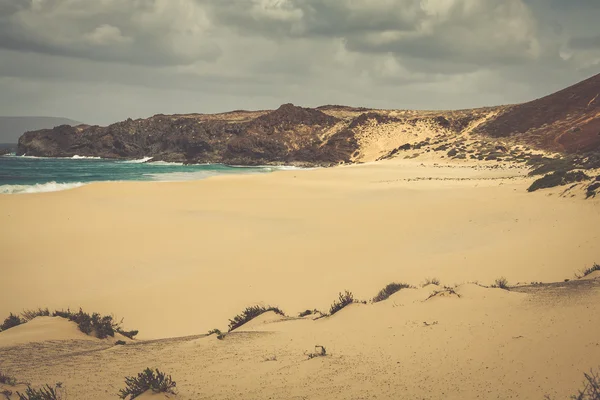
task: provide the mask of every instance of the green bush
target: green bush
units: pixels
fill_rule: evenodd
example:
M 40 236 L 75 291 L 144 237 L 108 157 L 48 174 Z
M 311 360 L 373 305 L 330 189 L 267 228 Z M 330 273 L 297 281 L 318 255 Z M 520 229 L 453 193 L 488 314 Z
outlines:
M 2 325 L 0 325 L 0 331 L 4 331 L 11 328 L 19 325 L 25 322 L 26 321 L 22 321 L 20 317 L 11 313 L 10 313 L 9 317 L 7 317 L 4 321 Z
M 341 293 L 340 291 L 339 295 L 338 300 L 333 302 L 333 304 L 331 305 L 329 314 L 332 315 L 336 313 L 345 307 L 351 304 L 356 302 L 356 301 L 353 294 L 347 290 L 346 289 L 345 293 Z
M 150 390 L 155 393 L 168 393 L 175 394 L 176 382 L 172 380 L 171 376 L 162 372 L 157 369 L 154 371 L 147 367 L 143 372 L 139 373 L 136 377 L 126 377 L 125 380 L 126 388 L 120 390 L 119 395 L 120 399 L 133 399 Z
M 233 331 L 251 320 L 261 315 L 266 312 L 272 311 L 280 315 L 285 316 L 285 313 L 277 307 L 269 306 L 267 307 L 255 305 L 257 306 L 248 307 L 240 314 L 236 315 L 234 318 L 229 320 L 229 332 Z
M 531 192 L 541 189 L 548 188 L 565 185 L 575 182 L 580 182 L 591 178 L 583 172 L 579 171 L 570 172 L 564 171 L 555 171 L 533 182 L 533 183 L 527 190 Z
M 372 300 L 374 303 L 382 301 L 387 299 L 393 294 L 401 290 L 401 289 L 414 288 L 410 285 L 405 283 L 390 283 L 377 294 Z
M 115 345 L 126 345 L 126 342 L 122 340 L 119 340 L 115 342 Z

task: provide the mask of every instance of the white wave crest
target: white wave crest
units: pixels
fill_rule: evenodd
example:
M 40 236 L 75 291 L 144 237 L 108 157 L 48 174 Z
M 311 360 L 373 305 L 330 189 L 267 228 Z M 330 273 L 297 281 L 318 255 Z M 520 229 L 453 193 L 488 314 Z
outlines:
M 51 192 L 65 190 L 80 187 L 86 184 L 79 182 L 69 183 L 65 183 L 49 182 L 44 184 L 24 185 L 0 185 L 0 194 L 17 194 L 34 193 Z
M 169 166 L 183 166 L 184 164 L 185 163 L 174 162 L 156 161 L 152 161 L 154 162 L 149 162 L 150 165 L 154 165 Z
M 75 155 L 70 159 L 102 159 L 101 157 L 87 156 L 83 156 Z
M 128 164 L 132 164 L 145 163 L 153 159 L 153 157 L 143 157 L 145 158 L 135 160 L 119 161 L 122 163 Z

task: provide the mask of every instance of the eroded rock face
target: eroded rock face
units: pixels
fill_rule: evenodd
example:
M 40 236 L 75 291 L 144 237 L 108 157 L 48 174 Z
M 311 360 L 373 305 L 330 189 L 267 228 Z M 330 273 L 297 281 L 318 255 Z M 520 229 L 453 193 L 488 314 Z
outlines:
M 156 115 L 148 119 L 128 120 L 105 127 L 81 125 L 73 127 L 65 126 L 25 133 L 19 140 L 18 155 L 59 157 L 90 156 L 117 159 L 138 159 L 151 156 L 154 161 L 162 161 L 192 163 L 220 163 L 238 165 L 281 164 L 316 165 L 326 166 L 355 161 L 360 146 L 356 136 L 367 126 L 387 124 L 407 120 L 406 116 L 387 111 L 337 106 L 324 106 L 317 109 L 301 108 L 287 103 L 276 110 L 251 112 L 242 111 L 213 115 L 194 114 L 188 115 Z M 434 131 L 458 134 L 474 118 L 471 114 L 449 115 L 425 113 L 420 116 L 408 111 L 412 125 L 426 121 Z
M 286 104 L 273 111 L 237 111 L 221 114 L 156 115 L 147 119 L 127 120 L 105 127 L 82 125 L 73 127 L 65 125 L 50 129 L 25 133 L 19 140 L 17 155 L 60 157 L 87 156 L 120 159 L 151 157 L 155 160 L 190 163 L 218 163 L 238 165 L 278 164 L 321 165 L 325 166 L 358 161 L 373 161 L 397 149 L 436 136 L 478 134 L 494 140 L 508 137 L 539 149 L 579 154 L 600 151 L 600 74 L 583 82 L 544 98 L 520 105 L 451 111 L 374 110 L 341 106 L 324 106 L 313 109 Z
M 216 116 L 196 115 L 157 115 L 147 119 L 128 120 L 105 127 L 93 126 L 60 126 L 55 128 L 25 133 L 19 140 L 18 155 L 59 157 L 84 156 L 97 156 L 105 158 L 136 158 L 151 157 L 155 160 L 192 163 L 220 163 L 246 165 L 269 163 L 294 163 L 329 164 L 348 161 L 353 149 L 353 143 L 347 143 L 342 151 L 331 151 L 331 147 L 339 148 L 336 143 L 346 141 L 333 135 L 331 143 L 323 142 L 322 135 L 340 120 L 320 111 L 286 104 L 274 111 L 265 113 L 235 112 Z

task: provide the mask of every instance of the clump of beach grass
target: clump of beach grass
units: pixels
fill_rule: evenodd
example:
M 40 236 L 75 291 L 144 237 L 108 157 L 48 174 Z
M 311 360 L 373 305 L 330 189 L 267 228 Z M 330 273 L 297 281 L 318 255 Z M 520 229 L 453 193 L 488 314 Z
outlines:
M 266 312 L 272 311 L 279 315 L 285 316 L 285 313 L 277 307 L 271 306 L 261 306 L 257 305 L 255 306 L 247 307 L 243 312 L 237 315 L 232 319 L 229 320 L 229 332 L 234 330 L 245 324 L 251 320 L 261 315 Z
M 508 281 L 505 277 L 500 277 L 494 281 L 494 284 L 490 287 L 494 288 L 498 288 L 506 290 L 509 290 L 509 286 Z
M 338 300 L 334 301 L 330 308 L 329 314 L 332 315 L 336 313 L 345 307 L 353 303 L 359 302 L 354 298 L 354 294 L 346 289 L 344 293 L 339 292 Z
M 157 369 L 154 370 L 147 368 L 134 377 L 126 377 L 125 380 L 126 388 L 119 391 L 119 399 L 134 399 L 146 392 L 151 391 L 154 393 L 162 393 L 175 394 L 176 382 L 172 380 L 171 376 L 164 373 Z
M 422 283 L 422 287 L 424 287 L 430 285 L 434 285 L 439 286 L 440 284 L 440 280 L 437 278 L 427 278 L 423 284 Z
M 387 299 L 393 294 L 403 289 L 415 288 L 407 283 L 390 283 L 377 294 L 372 300 L 373 303 L 379 302 Z
M 581 270 L 580 272 L 575 274 L 576 277 L 580 279 L 589 275 L 596 271 L 600 271 L 600 264 L 594 263 L 592 266 Z

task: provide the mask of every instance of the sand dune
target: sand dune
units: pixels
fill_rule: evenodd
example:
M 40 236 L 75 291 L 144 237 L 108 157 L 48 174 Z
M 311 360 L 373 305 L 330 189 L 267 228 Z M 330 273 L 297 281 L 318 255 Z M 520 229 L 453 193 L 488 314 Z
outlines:
M 531 180 L 524 169 L 481 163 L 397 160 L 321 170 L 286 171 L 260 176 L 227 176 L 198 182 L 94 184 L 69 191 L 19 196 L 0 196 L 0 249 L 4 267 L 0 306 L 0 316 L 32 307 L 77 308 L 125 317 L 125 328 L 139 329 L 141 339 L 162 338 L 123 346 L 71 337 L 69 343 L 16 344 L 0 348 L 0 366 L 36 384 L 63 381 L 74 398 L 114 399 L 126 376 L 156 365 L 174 376 L 182 399 L 247 399 L 472 398 L 542 398 L 545 393 L 562 399 L 578 387 L 582 372 L 597 365 L 600 355 L 597 337 L 599 288 L 597 279 L 510 290 L 484 288 L 467 282 L 489 285 L 503 275 L 512 283 L 560 282 L 600 259 L 600 201 L 559 196 L 563 188 L 526 193 Z M 253 303 L 277 305 L 292 316 L 307 309 L 327 310 L 339 291 L 351 290 L 358 299 L 369 300 L 390 281 L 403 281 L 417 286 L 430 277 L 438 277 L 443 285 L 458 285 L 455 295 L 429 297 L 435 287 L 402 290 L 381 304 L 353 304 L 332 317 L 315 320 L 264 315 L 221 340 L 196 336 L 216 327 L 225 330 L 229 319 Z M 306 360 L 315 345 L 326 346 L 328 356 Z

